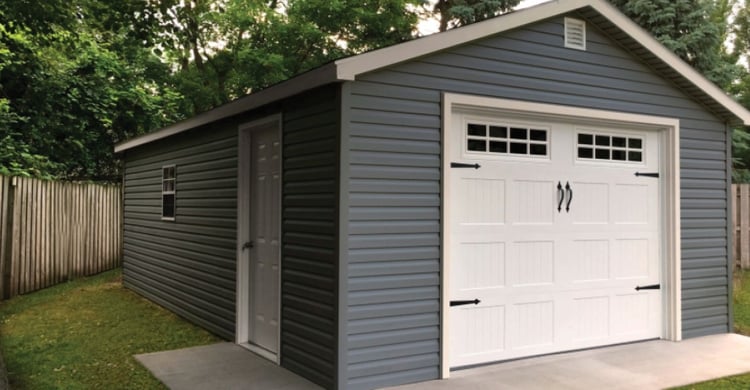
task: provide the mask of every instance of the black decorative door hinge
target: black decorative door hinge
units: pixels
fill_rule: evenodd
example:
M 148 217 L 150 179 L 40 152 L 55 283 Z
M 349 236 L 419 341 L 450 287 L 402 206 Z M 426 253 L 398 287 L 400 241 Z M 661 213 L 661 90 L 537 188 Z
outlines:
M 455 306 L 470 305 L 472 304 L 477 305 L 481 302 L 478 298 L 473 300 L 462 300 L 450 301 L 450 305 L 451 307 Z
M 450 168 L 469 168 L 478 169 L 481 167 L 478 163 L 476 164 L 472 164 L 460 163 L 452 162 L 450 166 L 452 167 Z
M 659 290 L 660 288 L 660 284 L 655 284 L 653 285 L 639 286 L 635 287 L 636 292 L 637 291 L 644 290 Z
M 650 177 L 657 178 L 659 177 L 659 173 L 646 173 L 636 172 L 635 175 L 637 177 Z

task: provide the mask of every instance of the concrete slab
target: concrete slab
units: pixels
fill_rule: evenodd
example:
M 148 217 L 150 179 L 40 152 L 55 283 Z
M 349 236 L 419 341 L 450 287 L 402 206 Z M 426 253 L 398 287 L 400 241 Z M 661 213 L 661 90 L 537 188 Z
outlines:
M 391 389 L 405 390 L 468 389 L 476 390 L 517 389 L 635 389 L 660 389 L 694 383 L 727 376 L 750 372 L 750 338 L 734 334 L 724 334 L 691 339 L 679 342 L 651 341 L 500 363 L 477 368 L 454 371 L 449 379 L 396 387 Z
M 290 390 L 319 390 L 320 388 L 312 383 L 233 343 L 219 343 L 210 345 L 170 351 L 136 355 L 135 358 L 155 375 L 163 383 L 172 390 L 231 389 L 265 390 L 269 389 Z
M 519 360 L 452 372 L 450 379 L 426 382 L 391 388 L 395 390 L 418 390 L 449 389 L 453 390 L 542 389 L 663 389 L 742 373 L 750 372 L 750 338 L 733 334 L 724 334 L 686 340 L 681 342 L 651 341 Z M 246 389 L 319 390 L 318 386 L 232 343 L 221 343 L 199 347 L 139 355 L 135 357 L 171 390 L 210 389 Z

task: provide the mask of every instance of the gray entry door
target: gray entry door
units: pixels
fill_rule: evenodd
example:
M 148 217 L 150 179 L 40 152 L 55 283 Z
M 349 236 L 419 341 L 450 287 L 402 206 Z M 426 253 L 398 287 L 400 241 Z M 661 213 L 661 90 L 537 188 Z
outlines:
M 249 342 L 275 355 L 278 351 L 279 335 L 280 223 L 280 144 L 278 130 L 274 127 L 259 130 L 252 133 L 251 150 L 251 238 L 253 245 L 250 255 L 250 327 Z

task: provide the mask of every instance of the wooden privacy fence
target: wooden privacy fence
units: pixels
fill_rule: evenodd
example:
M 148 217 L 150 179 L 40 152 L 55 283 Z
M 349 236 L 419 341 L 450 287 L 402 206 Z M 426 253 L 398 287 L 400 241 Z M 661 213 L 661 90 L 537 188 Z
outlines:
M 734 235 L 733 239 L 735 264 L 743 269 L 750 269 L 750 184 L 732 184 L 733 217 Z
M 18 177 L 0 177 L 0 291 L 4 299 L 54 285 L 76 277 L 90 275 L 114 268 L 121 264 L 121 193 L 120 186 L 45 181 Z

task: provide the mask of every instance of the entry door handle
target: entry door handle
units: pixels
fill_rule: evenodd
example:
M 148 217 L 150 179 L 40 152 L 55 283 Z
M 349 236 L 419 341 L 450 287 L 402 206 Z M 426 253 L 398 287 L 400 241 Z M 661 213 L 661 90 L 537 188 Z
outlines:
M 572 203 L 573 197 L 573 193 L 572 188 L 569 183 L 570 182 L 566 182 L 565 190 L 566 190 L 568 199 L 566 205 L 566 212 L 570 213 L 569 212 L 571 203 Z
M 254 242 L 252 241 L 248 241 L 243 244 L 242 249 L 243 251 L 247 249 L 251 249 L 254 248 Z

